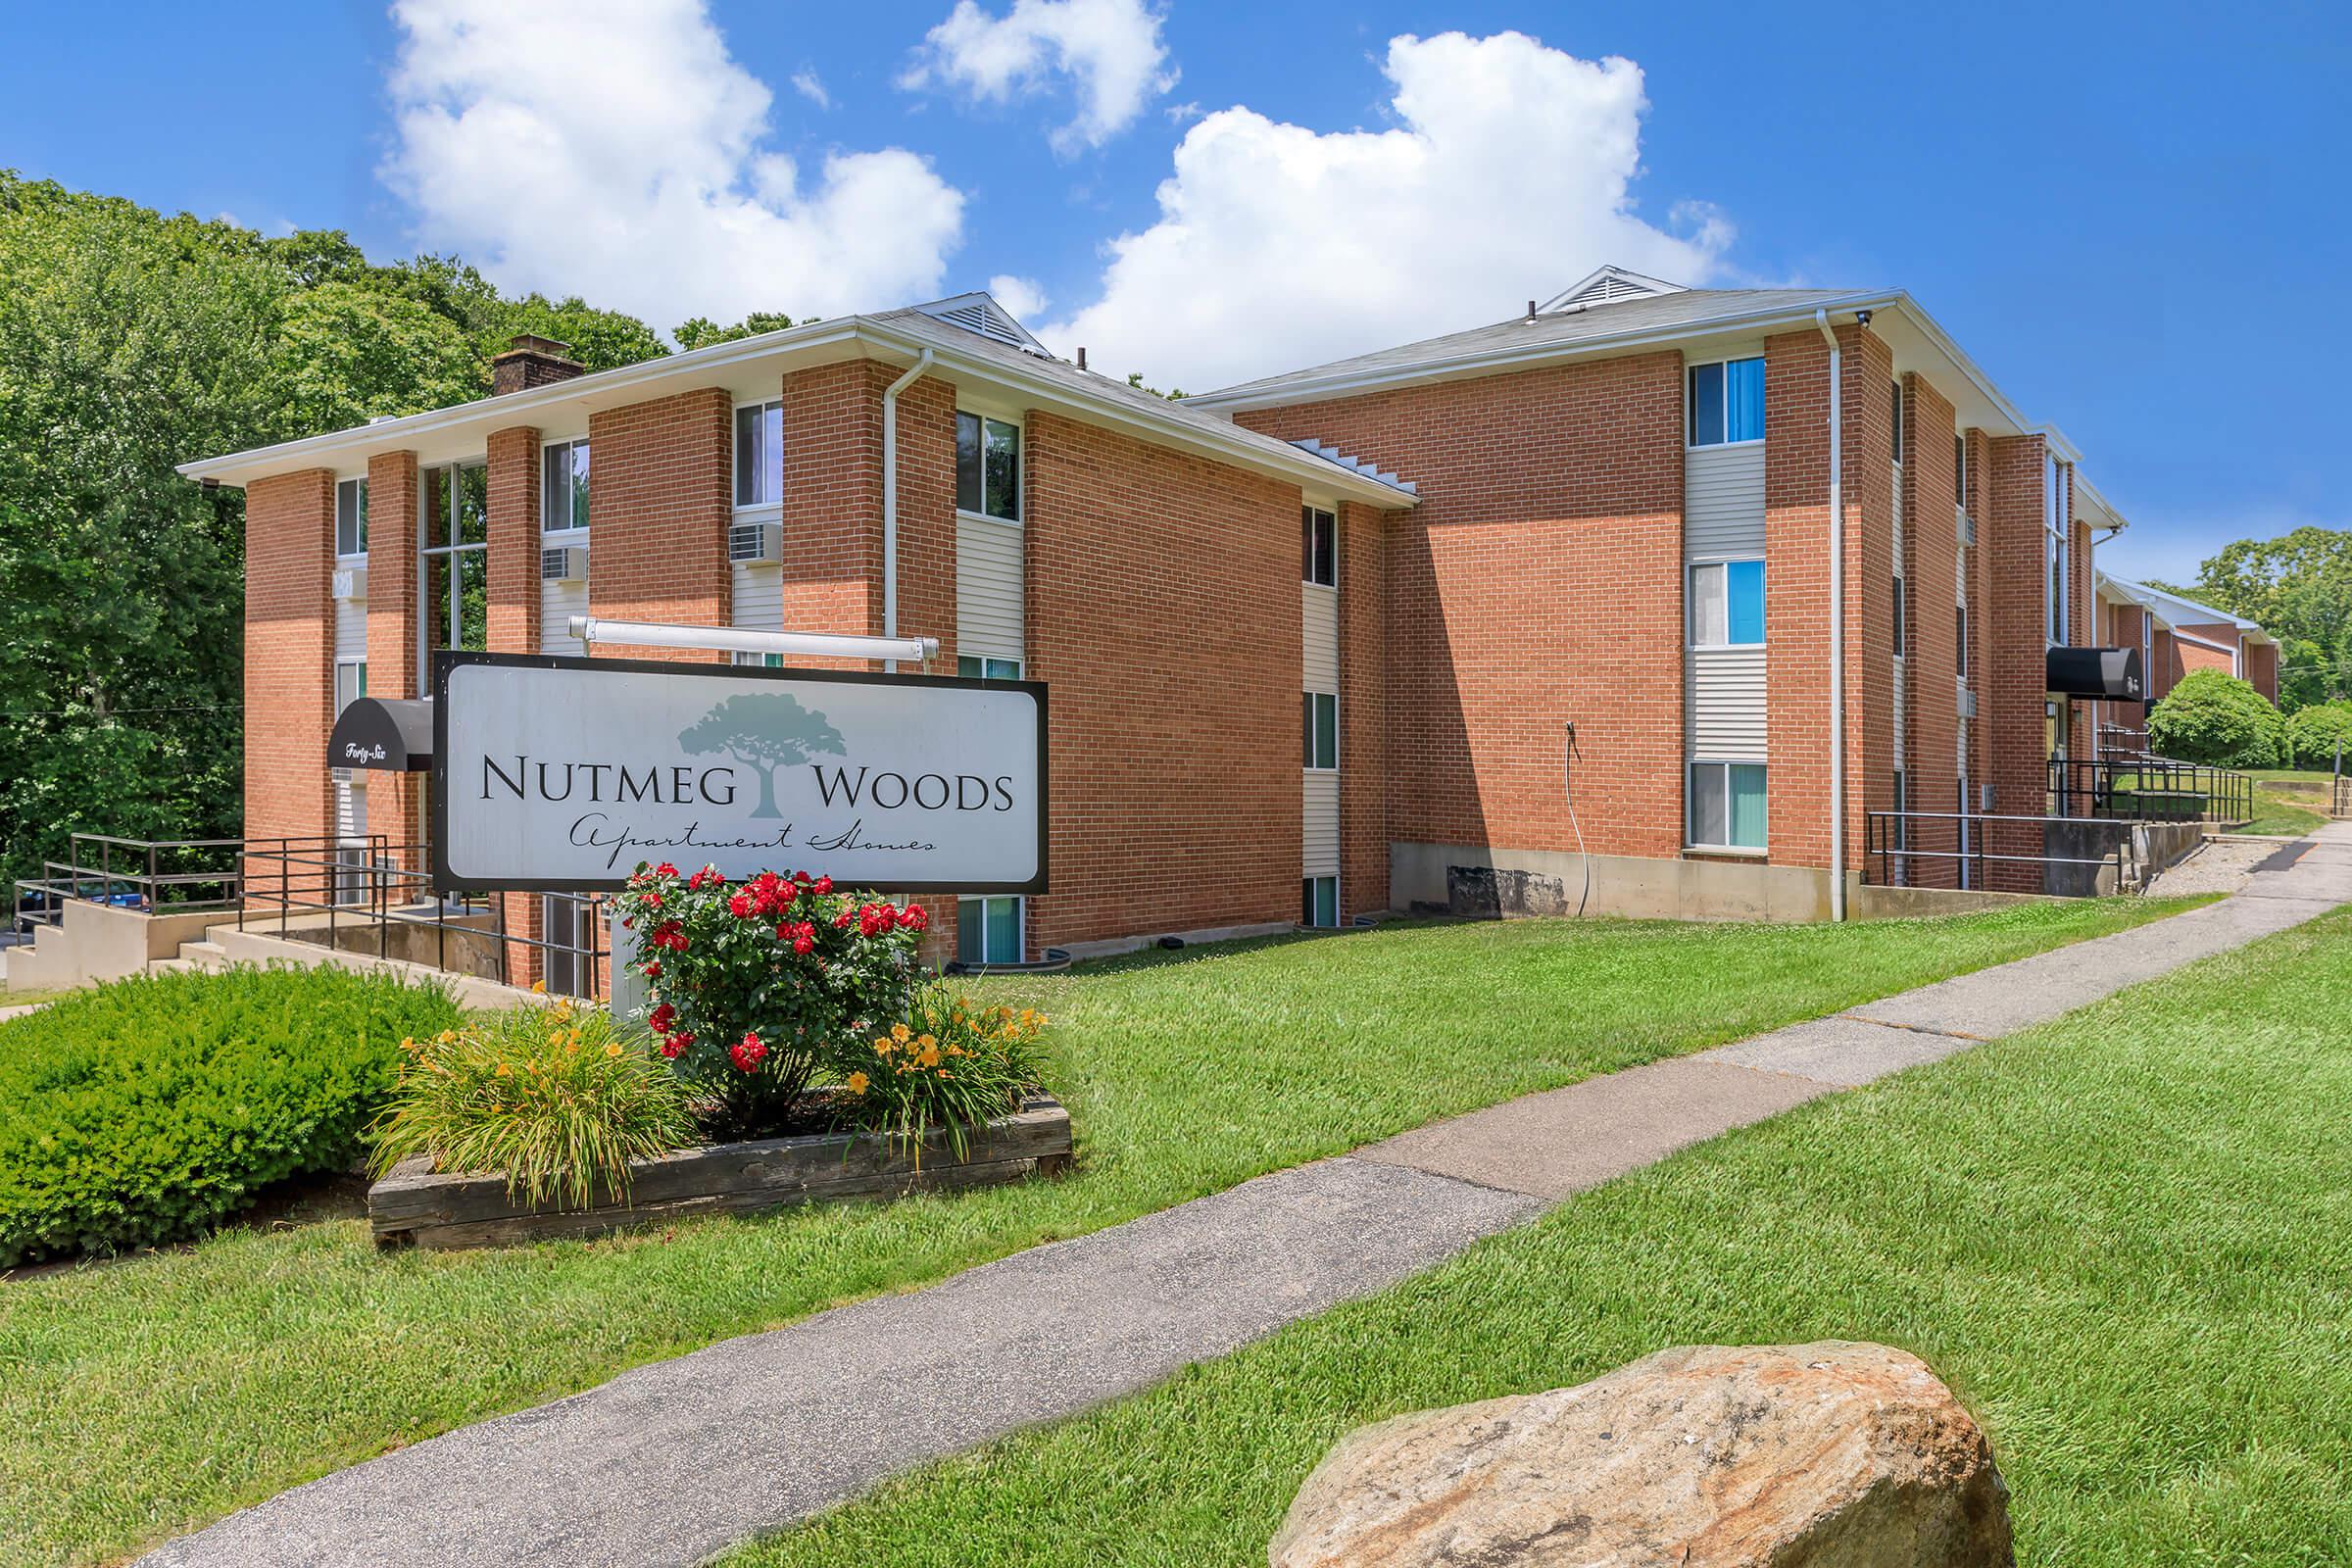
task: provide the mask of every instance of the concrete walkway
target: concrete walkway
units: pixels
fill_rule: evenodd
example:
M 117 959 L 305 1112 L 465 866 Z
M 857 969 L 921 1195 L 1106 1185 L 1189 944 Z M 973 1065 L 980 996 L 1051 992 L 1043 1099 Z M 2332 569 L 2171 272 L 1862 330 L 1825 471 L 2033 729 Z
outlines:
M 2066 1013 L 2126 986 L 2297 924 L 2352 898 L 2352 822 L 2255 872 L 2243 894 L 2180 916 L 1908 992 L 1838 1015 L 1501 1104 L 1092 1234 L 971 1270 L 924 1291 L 862 1302 L 636 1370 L 568 1399 L 450 1433 L 308 1484 L 152 1553 L 153 1565 L 356 1565 L 688 1564 L 830 1506 L 904 1468 L 1152 1386 L 1190 1363 L 1229 1352 L 1290 1322 L 1391 1285 L 1588 1188 L 1741 1124 Z

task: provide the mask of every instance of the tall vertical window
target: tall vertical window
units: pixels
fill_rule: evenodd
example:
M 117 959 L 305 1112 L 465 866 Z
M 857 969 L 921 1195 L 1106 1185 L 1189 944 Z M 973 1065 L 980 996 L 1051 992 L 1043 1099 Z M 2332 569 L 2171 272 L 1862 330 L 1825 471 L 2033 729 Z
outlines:
M 478 650 L 487 647 L 487 468 L 476 463 L 434 468 L 423 473 L 420 512 L 420 550 L 424 588 L 421 597 L 420 675 L 429 674 L 429 651 L 436 648 Z
M 1302 580 L 1307 583 L 1336 587 L 1336 518 L 1332 513 L 1315 508 L 1301 507 L 1302 559 Z
M 1905 462 L 1905 425 L 1902 388 L 1899 381 L 1890 382 L 1891 420 L 1890 431 L 1892 459 L 1898 464 Z
M 2045 526 L 2045 601 L 2047 615 L 2046 641 L 2053 646 L 2068 643 L 2068 471 L 2065 464 L 2053 458 L 2046 461 L 2044 509 Z
M 336 550 L 339 557 L 365 556 L 368 550 L 368 480 L 364 477 L 338 481 L 336 488 Z
M 1765 641 L 1765 564 L 1761 559 L 1696 564 L 1690 568 L 1690 642 L 1694 647 L 1756 646 Z
M 1332 770 L 1338 767 L 1337 740 L 1338 726 L 1336 693 L 1302 693 L 1303 742 L 1303 766 L 1311 770 Z
M 1955 612 L 1955 647 L 1956 676 L 1962 679 L 1967 678 L 1969 663 L 1969 638 L 1968 612 L 1966 606 L 1957 606 Z
M 738 407 L 735 417 L 735 507 L 746 508 L 773 506 L 781 503 L 783 482 L 783 442 L 781 402 L 772 402 Z
M 1689 816 L 1689 843 L 1695 848 L 1764 849 L 1766 845 L 1766 768 L 1762 763 L 1703 760 L 1690 764 Z
M 1905 658 L 1909 652 L 1910 613 L 1911 608 L 1908 580 L 1900 571 L 1899 566 L 1892 578 L 1892 643 L 1894 658 Z
M 956 506 L 961 511 L 1008 521 L 1021 521 L 1021 430 L 1017 424 L 959 411 L 956 416 Z
M 542 449 L 541 508 L 543 532 L 555 532 L 589 528 L 590 446 L 586 439 L 549 444 Z
M 1694 447 L 1763 439 L 1765 432 L 1765 360 L 1761 357 L 1694 365 L 1689 368 L 1687 402 L 1690 445 Z
M 967 964 L 1016 963 L 1022 960 L 1022 899 L 1015 897 L 964 898 L 958 901 L 958 959 Z
M 1336 928 L 1339 924 L 1338 877 L 1328 875 L 1302 878 L 1300 925 L 1312 928 Z
M 367 694 L 367 662 L 363 660 L 341 660 L 335 663 L 335 710 L 338 715 L 353 703 Z
M 1953 443 L 1954 455 L 1955 499 L 1957 504 L 1964 507 L 1968 501 L 1966 444 L 1964 435 L 1955 434 Z

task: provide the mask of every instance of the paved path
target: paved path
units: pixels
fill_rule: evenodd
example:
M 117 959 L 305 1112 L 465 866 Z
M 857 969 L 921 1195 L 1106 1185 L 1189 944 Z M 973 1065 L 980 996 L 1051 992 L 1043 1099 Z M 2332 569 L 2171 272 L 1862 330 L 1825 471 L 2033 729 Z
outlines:
M 1843 1014 L 1500 1104 L 1092 1234 L 971 1270 L 924 1291 L 866 1301 L 640 1369 L 567 1399 L 451 1433 L 311 1483 L 157 1550 L 149 1565 L 355 1565 L 694 1564 L 748 1537 L 801 1520 L 908 1466 L 1154 1385 L 1189 1363 L 1226 1353 L 1289 1322 L 1382 1289 L 1586 1189 L 1736 1126 L 2070 1011 L 2136 982 L 2301 922 L 2352 898 L 2352 822 L 2253 874 L 2243 894 L 2180 916 L 1908 992 Z

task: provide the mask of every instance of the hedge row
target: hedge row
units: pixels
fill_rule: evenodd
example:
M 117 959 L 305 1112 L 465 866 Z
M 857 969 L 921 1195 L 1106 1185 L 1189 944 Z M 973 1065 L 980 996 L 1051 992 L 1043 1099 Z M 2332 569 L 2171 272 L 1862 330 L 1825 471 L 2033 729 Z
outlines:
M 382 1103 L 396 1075 L 400 1040 L 456 1026 L 462 1011 L 444 992 L 346 970 L 283 968 L 136 977 L 96 988 L 0 1024 L 0 1268 L 46 1257 L 157 1244 L 195 1236 L 243 1209 L 262 1187 L 290 1178 L 353 1167 L 363 1130 Z

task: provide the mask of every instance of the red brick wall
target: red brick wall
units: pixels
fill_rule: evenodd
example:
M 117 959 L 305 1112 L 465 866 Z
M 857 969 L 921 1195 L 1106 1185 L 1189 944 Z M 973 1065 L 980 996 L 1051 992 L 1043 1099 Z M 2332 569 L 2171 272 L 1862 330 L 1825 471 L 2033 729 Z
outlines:
M 2043 437 L 2027 435 L 1987 440 L 1985 512 L 1981 517 L 1981 552 L 1988 555 L 1987 578 L 1999 587 L 1982 608 L 1984 679 L 1979 722 L 1984 734 L 1985 781 L 1993 786 L 1996 815 L 2041 815 L 2047 808 L 2048 777 L 2044 706 L 2047 681 L 2043 567 Z M 1987 831 L 1987 848 L 2002 854 L 2039 854 L 2041 830 L 2009 823 Z M 1987 886 L 2003 891 L 2040 891 L 2042 877 L 2038 866 L 1995 862 L 1987 867 Z
M 785 458 L 782 584 L 784 625 L 795 630 L 878 635 L 882 619 L 881 394 L 901 371 L 878 362 L 849 361 L 789 373 L 782 382 Z M 914 476 L 909 464 L 901 466 L 903 525 L 908 513 L 906 489 Z M 950 429 L 947 461 L 950 515 L 953 508 L 953 435 Z M 919 383 L 908 392 L 929 398 L 931 383 Z M 912 433 L 902 429 L 903 452 Z M 903 396 L 902 420 L 910 413 Z
M 334 475 L 325 469 L 314 469 L 257 480 L 246 491 L 244 827 L 245 838 L 318 838 L 334 828 L 325 748 L 333 717 L 331 575 L 334 562 Z M 277 867 L 260 873 L 275 879 Z
M 1385 392 L 1285 409 L 1239 412 L 1238 421 L 1287 439 L 1314 437 L 1418 483 L 1420 505 L 1393 514 L 1386 528 L 1388 834 L 1392 840 L 1563 852 L 1578 848 L 1562 796 L 1563 721 L 1578 723 L 1577 807 L 1592 853 L 1672 857 L 1682 845 L 1682 358 L 1673 352 Z
M 2233 657 L 2229 651 L 2206 646 L 2200 643 L 2180 639 L 2176 644 L 2179 662 L 2183 673 L 2206 669 L 2215 669 L 2227 674 L 2232 672 Z M 2204 635 L 2206 631 L 2202 629 L 2190 635 Z
M 1387 586 L 1390 513 L 1348 502 L 1338 514 L 1341 742 L 1340 804 L 1340 889 L 1342 920 L 1389 908 L 1389 727 L 1387 652 L 1390 614 Z
M 369 463 L 368 598 L 367 625 L 369 696 L 381 698 L 420 697 L 416 596 L 418 592 L 417 522 L 420 499 L 418 464 L 413 451 L 377 455 Z M 422 775 L 377 773 L 367 781 L 369 832 L 384 834 L 388 846 L 418 846 L 424 842 Z M 413 851 L 396 857 L 408 869 L 423 870 L 422 860 Z
M 2278 697 L 2278 647 L 2276 643 L 2250 643 L 2244 649 L 2247 670 L 2247 678 L 2264 697 L 2276 705 Z
M 1299 681 L 1301 649 L 1297 488 L 1033 410 L 1027 418 L 1026 651 L 1029 674 L 1052 684 L 1052 893 L 1031 903 L 1031 943 L 1043 947 L 1151 932 L 1296 920 L 1298 906 L 1301 825 Z
M 493 432 L 488 441 L 488 508 L 487 612 L 489 649 L 501 652 L 537 653 L 540 645 L 540 438 L 536 428 L 518 427 Z
M 1990 442 L 1981 429 L 1973 427 L 1964 432 L 1968 477 L 1967 511 L 1975 526 L 1977 543 L 1965 551 L 1961 567 L 1966 577 L 1969 608 L 1969 688 L 1978 700 L 1977 716 L 1969 724 L 1967 766 L 1969 785 L 1966 808 L 1972 811 L 1982 809 L 1982 786 L 1989 781 L 1987 737 L 1990 711 L 1986 661 L 1991 624 L 1990 549 L 1989 508 L 1985 494 L 1990 472 Z
M 724 538 L 731 514 L 732 400 L 722 389 L 704 389 L 592 414 L 589 431 L 593 455 L 589 597 L 592 613 L 599 616 L 723 627 L 730 619 L 731 579 Z M 599 653 L 723 662 L 721 654 L 599 645 Z
M 1907 773 L 1911 809 L 1946 813 L 1959 809 L 1957 767 L 1957 657 L 1955 616 L 1958 536 L 1954 514 L 1953 407 L 1929 380 L 1915 373 L 1906 375 L 1905 551 L 1912 612 L 1906 661 L 1910 678 Z M 1909 841 L 1917 849 L 1949 853 L 1957 849 L 1956 823 L 1929 821 L 1910 824 Z M 1920 858 L 1910 862 L 1910 880 L 1916 886 L 1950 887 L 1958 885 L 1957 861 Z
M 1848 594 L 1846 631 L 1847 869 L 1861 865 L 1867 850 L 1867 811 L 1892 808 L 1895 760 L 1892 723 L 1896 697 L 1893 658 L 1893 465 L 1892 352 L 1886 343 L 1865 328 L 1838 329 L 1843 355 L 1845 495 L 1850 519 L 1845 559 Z

